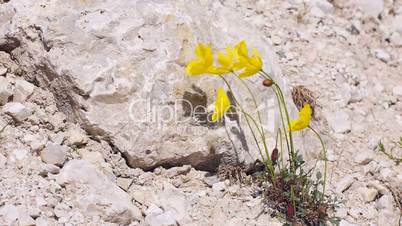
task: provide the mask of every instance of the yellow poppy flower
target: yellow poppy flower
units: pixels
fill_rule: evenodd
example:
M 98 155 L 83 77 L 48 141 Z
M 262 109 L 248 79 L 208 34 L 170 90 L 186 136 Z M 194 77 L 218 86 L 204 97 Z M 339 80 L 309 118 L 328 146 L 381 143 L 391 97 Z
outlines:
M 220 51 L 218 54 L 218 61 L 221 66 L 220 68 L 219 66 L 219 70 L 226 73 L 230 72 L 234 70 L 234 68 L 236 57 L 236 53 L 235 49 L 231 46 L 228 46 L 226 49 L 226 54 L 224 51 Z
M 199 75 L 207 73 L 214 74 L 223 74 L 224 72 L 223 70 L 219 69 L 213 65 L 214 60 L 213 59 L 212 48 L 210 45 L 202 44 L 204 43 L 199 43 L 195 49 L 195 53 L 197 57 L 195 60 L 191 60 L 188 64 L 186 68 L 186 71 L 188 75 Z
M 253 54 L 250 58 L 246 42 L 245 41 L 241 41 L 240 43 L 236 45 L 235 49 L 237 58 L 237 61 L 233 67 L 235 71 L 236 70 L 244 69 L 242 73 L 240 73 L 239 77 L 242 78 L 251 76 L 259 72 L 262 68 L 263 64 L 260 53 L 259 53 L 257 49 L 253 49 Z
M 217 96 L 215 106 L 215 110 L 212 116 L 212 122 L 216 122 L 217 121 L 224 116 L 224 115 L 229 109 L 231 105 L 229 98 L 226 93 L 226 92 L 223 88 L 219 88 L 217 92 Z
M 308 127 L 310 124 L 311 119 L 312 115 L 312 110 L 310 105 L 309 104 L 305 104 L 299 113 L 299 118 L 295 120 L 291 121 L 289 130 L 293 132 L 302 130 Z

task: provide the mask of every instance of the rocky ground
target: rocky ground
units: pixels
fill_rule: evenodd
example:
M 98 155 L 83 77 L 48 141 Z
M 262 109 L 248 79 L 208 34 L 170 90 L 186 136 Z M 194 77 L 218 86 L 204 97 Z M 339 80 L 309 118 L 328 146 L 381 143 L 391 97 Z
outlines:
M 119 151 L 108 140 L 100 139 L 91 132 L 68 119 L 50 90 L 36 83 L 27 76 L 13 56 L 12 43 L 0 36 L 0 171 L 0 225 L 177 225 L 282 225 L 281 220 L 273 218 L 262 203 L 262 199 L 251 186 L 237 184 L 219 180 L 216 175 L 186 165 L 168 168 L 158 167 L 150 171 L 129 167 Z M 285 78 L 293 85 L 303 85 L 314 92 L 319 104 L 317 121 L 313 125 L 323 133 L 329 148 L 330 173 L 328 193 L 341 201 L 334 214 L 341 219 L 340 226 L 366 225 L 400 226 L 402 187 L 402 167 L 374 149 L 381 140 L 389 151 L 402 135 L 402 0 L 361 0 L 357 1 L 337 0 L 289 0 L 283 1 L 221 0 L 223 7 L 237 12 L 264 34 L 264 38 L 272 44 Z M 309 162 L 321 161 L 316 151 L 304 152 Z M 402 156 L 401 148 L 393 148 L 395 155 Z M 304 144 L 304 149 L 312 143 L 307 140 Z

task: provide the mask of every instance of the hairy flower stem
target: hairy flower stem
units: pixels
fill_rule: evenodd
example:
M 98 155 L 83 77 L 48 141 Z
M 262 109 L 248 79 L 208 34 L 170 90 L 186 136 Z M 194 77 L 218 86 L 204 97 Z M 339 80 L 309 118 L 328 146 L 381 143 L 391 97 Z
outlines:
M 239 106 L 240 110 L 245 117 L 248 126 L 250 130 L 258 148 L 261 156 L 264 163 L 267 164 L 267 167 L 272 177 L 274 182 L 275 182 L 275 175 L 273 167 L 272 162 L 270 159 L 269 155 L 267 155 L 267 160 L 265 159 L 260 146 L 259 145 L 256 135 L 251 124 L 249 120 L 251 120 L 256 127 L 258 132 L 259 133 L 261 137 L 263 137 L 263 133 L 259 128 L 258 124 L 252 116 L 246 112 L 240 103 L 236 98 L 229 82 L 222 76 L 219 77 L 225 82 L 229 89 L 232 94 L 233 99 L 236 105 Z M 264 139 L 263 143 L 264 142 L 266 148 L 266 144 Z M 267 148 L 264 149 L 267 151 Z M 266 163 L 268 162 L 269 164 Z
M 270 157 L 268 147 L 266 141 L 266 137 L 261 117 L 260 111 L 259 111 L 257 102 L 254 94 L 246 82 L 240 78 L 234 73 L 233 73 L 234 75 L 242 84 L 247 90 L 252 98 L 253 102 L 253 103 L 255 106 L 256 112 L 258 117 L 259 125 L 260 123 L 261 138 L 264 146 L 267 162 L 268 166 L 274 174 L 273 165 L 272 161 Z
M 287 124 L 287 128 L 289 128 L 290 128 L 290 118 L 284 96 L 282 91 L 278 84 L 275 82 L 269 74 L 262 70 L 261 70 L 260 74 L 264 76 L 267 79 L 269 79 L 273 81 L 273 89 L 277 97 L 282 120 L 282 123 L 285 131 L 286 127 L 284 121 L 283 122 L 282 108 L 285 113 Z M 288 129 L 288 134 L 284 131 L 286 142 L 287 140 L 288 149 L 290 152 L 290 167 L 292 172 L 295 173 L 296 169 L 295 158 L 296 158 L 294 150 L 294 146 L 293 141 L 292 132 Z
M 324 159 L 324 179 L 322 195 L 321 200 L 322 201 L 324 200 L 326 187 L 327 173 L 327 153 L 325 145 L 322 138 L 318 132 L 314 129 L 311 127 L 309 127 L 316 135 L 320 141 L 323 149 Z

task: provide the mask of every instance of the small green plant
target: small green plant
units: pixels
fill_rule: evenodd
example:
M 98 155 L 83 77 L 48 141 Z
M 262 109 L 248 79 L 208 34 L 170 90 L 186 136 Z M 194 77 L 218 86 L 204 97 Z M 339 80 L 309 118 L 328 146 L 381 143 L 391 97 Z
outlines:
M 299 118 L 294 120 L 290 119 L 287 103 L 282 89 L 270 75 L 262 69 L 263 63 L 260 53 L 254 48 L 251 56 L 244 40 L 234 47 L 228 46 L 225 51 L 218 52 L 217 60 L 220 66 L 215 66 L 212 46 L 200 43 L 196 48 L 195 53 L 197 58 L 189 62 L 186 68 L 187 75 L 195 76 L 210 74 L 220 77 L 226 85 L 228 92 L 223 87 L 218 88 L 214 111 L 211 117 L 213 123 L 223 122 L 227 112 L 237 112 L 244 118 L 254 140 L 264 166 L 264 171 L 260 174 L 258 182 L 263 189 L 263 193 L 268 206 L 276 210 L 278 214 L 284 216 L 289 223 L 299 223 L 307 225 L 325 225 L 328 220 L 336 224 L 337 219 L 329 219 L 328 214 L 329 209 L 333 208 L 333 200 L 329 200 L 326 195 L 327 167 L 326 148 L 323 140 L 320 135 L 310 124 L 315 107 L 305 102 L 300 105 Z M 276 97 L 280 116 L 280 126 L 277 131 L 275 147 L 272 151 L 268 149 L 267 136 L 264 130 L 255 92 L 248 84 L 247 78 L 252 76 L 259 76 L 264 87 L 272 90 Z M 322 157 L 324 161 L 324 172 L 316 174 L 315 181 L 312 174 L 313 168 L 307 171 L 303 157 L 298 151 L 293 140 L 293 132 L 309 129 L 318 139 L 322 146 Z M 228 76 L 231 76 L 243 86 L 251 98 L 255 114 L 253 115 L 243 107 L 229 81 Z
M 400 136 L 399 141 L 395 142 L 395 146 L 390 149 L 390 151 L 387 151 L 384 145 L 381 140 L 379 142 L 375 150 L 377 150 L 385 155 L 390 159 L 396 163 L 396 165 L 398 165 L 402 162 L 402 158 L 394 156 L 393 150 L 397 147 L 402 148 L 402 136 L 401 138 Z

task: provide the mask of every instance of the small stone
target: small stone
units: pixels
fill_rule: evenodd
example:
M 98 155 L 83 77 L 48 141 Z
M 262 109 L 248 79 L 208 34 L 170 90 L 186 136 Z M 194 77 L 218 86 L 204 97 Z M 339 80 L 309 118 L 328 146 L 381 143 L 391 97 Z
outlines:
M 7 68 L 0 66 L 0 76 L 5 76 L 7 74 L 8 70 Z
M 347 216 L 348 212 L 346 208 L 337 208 L 335 214 L 336 217 L 341 218 L 345 218 Z
M 46 200 L 42 197 L 39 196 L 35 198 L 36 205 L 40 207 L 43 206 L 45 206 L 47 204 Z
M 377 17 L 384 9 L 384 1 L 382 0 L 359 0 L 355 2 L 358 4 L 356 5 L 360 6 L 363 11 L 367 14 L 373 17 Z
M 50 164 L 45 164 L 45 166 L 44 164 L 40 173 L 40 175 L 45 176 L 49 175 L 48 174 L 48 173 L 53 174 L 58 174 L 60 172 L 60 168 L 54 165 Z
M 174 217 L 174 213 L 171 212 L 171 211 L 167 211 L 163 213 L 158 215 L 149 215 L 145 217 L 145 221 L 147 225 L 152 226 L 176 226 L 177 224 L 177 223 Z
M 336 184 L 336 189 L 335 189 L 338 194 L 342 193 L 348 189 L 353 183 L 355 180 L 353 176 L 349 175 L 348 175 L 344 177 Z
M 375 50 L 375 54 L 376 58 L 377 58 L 382 61 L 386 63 L 390 61 L 391 60 L 391 56 L 384 50 L 380 49 L 376 49 L 378 50 Z
M 48 141 L 48 137 L 42 134 L 26 134 L 23 138 L 24 143 L 30 146 L 33 151 L 37 151 L 43 149 Z
M 374 155 L 370 152 L 358 152 L 354 157 L 354 161 L 359 164 L 362 165 L 366 165 L 370 163 L 374 158 Z
M 174 167 L 163 171 L 163 175 L 168 177 L 171 178 L 175 177 L 179 175 L 185 175 L 191 171 L 191 166 L 189 165 L 183 165 L 185 166 L 178 167 Z
M 7 103 L 9 99 L 13 94 L 12 92 L 11 85 L 6 78 L 2 77 L 0 77 L 0 106 L 1 106 Z
M 4 155 L 0 154 L 0 169 L 4 167 L 7 162 L 7 159 Z
M 30 116 L 32 115 L 32 112 L 27 107 L 22 104 L 18 102 L 9 102 L 11 103 L 7 103 L 3 108 L 4 112 L 9 115 L 17 122 L 21 122 L 25 120 Z
M 334 13 L 335 10 L 333 5 L 329 2 L 326 0 L 315 0 L 314 2 L 316 7 L 317 7 L 323 12 L 326 14 L 330 14 Z
M 386 194 L 384 195 L 380 198 L 378 200 L 376 203 L 376 207 L 378 210 L 387 209 L 392 209 L 393 207 L 393 197 L 389 196 L 391 195 Z
M 84 145 L 88 143 L 88 137 L 85 132 L 84 130 L 77 126 L 74 127 L 70 128 L 69 128 L 65 134 L 66 142 L 67 145 L 70 146 L 79 146 Z
M 384 209 L 379 212 L 379 213 L 377 221 L 377 225 L 398 225 L 399 218 L 400 214 L 399 209 L 396 211 L 391 210 L 393 209 Z
M 226 188 L 225 182 L 218 182 L 216 183 L 215 183 L 212 185 L 212 189 L 215 191 L 224 191 Z
M 17 206 L 7 204 L 0 208 L 0 216 L 2 216 L 3 220 L 6 224 L 7 225 L 14 225 L 16 222 L 16 225 L 27 226 L 31 226 L 35 225 L 35 221 L 29 215 L 25 209 L 24 210 L 21 206 L 15 207 Z
M 397 86 L 395 87 L 394 87 L 392 91 L 394 96 L 398 97 L 402 97 L 402 86 Z
M 207 177 L 203 178 L 203 181 L 210 187 L 214 186 L 212 185 L 214 184 L 218 182 L 219 182 L 219 181 L 218 177 L 214 175 L 214 176 Z
M 337 111 L 339 112 L 328 112 L 327 115 L 327 120 L 329 124 L 335 133 L 346 133 L 350 132 L 351 128 L 351 123 L 349 117 L 349 116 L 346 112 L 342 111 Z
M 32 94 L 34 91 L 35 86 L 33 84 L 21 79 L 17 79 L 15 82 L 15 84 L 13 100 L 17 102 L 23 102 L 27 100 Z
M 20 161 L 28 157 L 29 153 L 29 150 L 22 148 L 18 149 L 13 150 L 11 155 L 10 156 L 10 160 L 13 161 Z
M 282 42 L 280 37 L 275 35 L 271 37 L 272 43 L 275 45 L 280 45 Z
M 374 201 L 378 194 L 378 191 L 376 189 L 372 188 L 362 187 L 363 188 L 359 188 L 359 190 L 358 190 L 360 194 L 360 195 L 365 202 L 369 202 Z
M 42 150 L 40 155 L 43 162 L 50 164 L 56 165 L 58 166 L 62 166 L 66 160 L 67 156 L 66 156 L 69 149 L 65 146 L 62 146 L 57 144 L 49 143 L 50 144 L 46 145 L 45 149 Z
M 341 220 L 339 224 L 339 226 L 358 226 L 355 224 L 353 224 L 345 220 Z
M 383 168 L 380 172 L 380 176 L 383 181 L 390 181 L 396 176 L 394 171 L 389 168 Z
M 145 212 L 145 215 L 155 215 L 162 214 L 163 212 L 163 210 L 154 204 L 152 202 L 152 205 L 151 203 Z
M 131 185 L 133 181 L 134 180 L 130 178 L 126 178 L 118 177 L 116 181 L 117 185 L 121 188 L 126 191 L 128 191 L 128 190 Z

